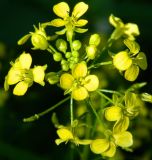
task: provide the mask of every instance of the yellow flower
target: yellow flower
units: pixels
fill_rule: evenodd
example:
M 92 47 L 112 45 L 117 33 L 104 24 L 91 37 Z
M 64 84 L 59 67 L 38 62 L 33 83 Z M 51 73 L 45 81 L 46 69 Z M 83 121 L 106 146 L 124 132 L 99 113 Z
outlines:
M 135 81 L 139 74 L 139 66 L 142 70 L 146 70 L 147 68 L 147 62 L 146 55 L 142 52 L 138 52 L 140 51 L 140 47 L 138 43 L 134 41 L 127 39 L 126 40 L 125 38 L 124 43 L 128 48 L 130 50 L 121 51 L 114 56 L 113 57 L 113 65 L 120 71 L 125 71 L 124 74 L 125 79 L 129 81 Z
M 31 41 L 33 46 L 34 46 L 33 50 L 34 49 L 46 50 L 49 46 L 48 40 L 51 38 L 47 37 L 46 33 L 44 29 L 44 27 L 41 27 L 43 26 L 39 24 L 39 28 L 36 28 L 36 26 L 34 26 L 35 32 L 31 32 L 28 34 L 24 36 L 18 41 L 18 45 L 23 45 L 31 36 Z
M 56 139 L 55 142 L 58 146 L 59 144 L 65 142 L 66 144 L 69 140 L 70 141 L 76 144 L 77 145 L 81 144 L 82 145 L 87 145 L 91 143 L 91 140 L 87 139 L 83 140 L 80 140 L 78 137 L 74 136 L 72 132 L 68 129 L 64 127 L 60 128 L 57 130 L 57 133 L 59 137 L 59 139 Z
M 65 94 L 72 92 L 71 94 L 74 99 L 79 101 L 82 100 L 86 99 L 88 96 L 88 92 L 94 91 L 98 88 L 99 84 L 99 80 L 97 76 L 95 75 L 87 75 L 87 71 L 88 72 L 86 63 L 84 61 L 75 65 L 75 66 L 72 71 L 72 74 L 66 73 L 62 74 L 60 78 L 60 85 L 65 91 L 66 89 Z
M 42 85 L 44 85 L 44 72 L 47 66 L 35 66 L 34 69 L 30 69 L 31 64 L 32 62 L 32 58 L 30 54 L 28 53 L 23 52 L 19 57 L 19 58 L 16 59 L 15 63 L 11 63 L 12 65 L 12 66 L 7 75 L 5 79 L 5 85 L 4 83 L 5 90 L 7 90 L 9 89 L 9 85 L 13 85 L 16 84 L 16 85 L 13 91 L 13 94 L 20 96 L 24 95 L 29 87 L 33 84 L 33 81 Z
M 61 2 L 55 5 L 54 4 L 53 10 L 56 15 L 61 18 L 59 18 L 55 19 L 50 22 L 47 22 L 42 25 L 45 26 L 51 26 L 60 27 L 64 26 L 66 27 L 62 30 L 58 32 L 55 32 L 60 35 L 63 34 L 65 34 L 67 31 L 68 38 L 72 38 L 70 37 L 73 36 L 73 31 L 80 33 L 86 32 L 87 30 L 88 29 L 84 29 L 78 28 L 84 26 L 89 22 L 87 20 L 83 19 L 79 19 L 88 9 L 88 5 L 83 2 L 80 2 L 76 4 L 72 12 L 71 17 L 70 14 L 70 10 L 69 5 L 65 2 Z
M 115 29 L 111 36 L 111 39 L 115 39 L 115 40 L 120 38 L 122 36 L 131 40 L 134 40 L 136 35 L 137 37 L 140 33 L 137 25 L 133 23 L 129 23 L 125 24 L 123 22 L 120 18 L 113 16 L 115 15 L 110 15 L 109 20 L 110 24 L 114 26 L 115 28 Z

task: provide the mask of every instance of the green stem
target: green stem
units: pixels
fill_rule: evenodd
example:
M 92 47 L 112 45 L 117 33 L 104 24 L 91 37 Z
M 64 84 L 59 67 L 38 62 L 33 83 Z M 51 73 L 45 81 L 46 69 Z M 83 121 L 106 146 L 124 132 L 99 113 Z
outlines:
M 89 67 L 87 68 L 89 69 L 93 68 L 97 68 L 104 65 L 111 65 L 112 63 L 112 61 L 106 61 L 108 62 L 103 62 L 95 64 L 93 64 Z
M 27 118 L 25 118 L 24 117 L 23 122 L 31 122 L 37 120 L 41 117 L 45 115 L 46 114 L 47 114 L 59 106 L 65 102 L 70 99 L 70 96 L 62 100 L 56 104 L 44 111 L 34 115 Z
M 119 95 L 123 95 L 121 93 L 117 91 L 104 89 L 100 89 L 99 91 L 107 93 L 118 94 Z
M 73 113 L 73 99 L 71 95 L 70 102 L 70 114 L 71 126 L 73 126 L 73 122 L 74 118 Z
M 57 52 L 53 46 L 51 45 L 49 45 L 49 48 L 47 50 L 52 53 L 56 53 Z
M 101 92 L 99 91 L 101 90 L 97 90 L 97 93 L 102 96 L 102 97 L 106 99 L 113 104 L 115 103 L 111 100 L 113 99 L 111 99 L 107 96 Z

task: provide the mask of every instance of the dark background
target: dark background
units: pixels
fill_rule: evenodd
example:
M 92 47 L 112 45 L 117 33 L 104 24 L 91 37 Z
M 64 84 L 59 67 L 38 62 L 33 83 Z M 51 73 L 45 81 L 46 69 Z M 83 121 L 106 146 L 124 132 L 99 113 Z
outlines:
M 0 160 L 46 160 L 61 159 L 70 159 L 70 152 L 68 152 L 68 146 L 62 145 L 58 148 L 54 143 L 56 135 L 55 130 L 51 122 L 51 114 L 49 114 L 37 121 L 30 123 L 23 123 L 21 119 L 35 113 L 43 111 L 62 99 L 63 92 L 55 87 L 47 84 L 44 88 L 38 85 L 33 85 L 25 96 L 21 97 L 14 97 L 11 92 L 6 95 L 4 94 L 0 101 L 4 101 L 0 108 Z M 0 89 L 3 87 L 4 77 L 7 73 L 9 69 L 9 62 L 21 54 L 23 50 L 29 51 L 30 50 L 28 45 L 21 46 L 17 46 L 17 40 L 22 36 L 33 30 L 33 24 L 38 25 L 39 22 L 45 22 L 54 18 L 55 16 L 52 10 L 53 5 L 59 2 L 59 0 L 0 0 L 0 42 L 5 45 L 4 50 L 5 54 L 0 54 Z M 130 22 L 138 24 L 141 34 L 137 40 L 140 44 L 142 51 L 146 53 L 149 65 L 147 71 L 141 73 L 137 81 L 147 81 L 148 85 L 143 89 L 152 94 L 152 82 L 151 84 L 152 76 L 152 60 L 151 55 L 152 49 L 151 45 L 152 33 L 152 1 L 144 0 L 85 0 L 83 1 L 89 4 L 89 9 L 87 14 L 85 15 L 89 22 L 88 26 L 89 30 L 88 34 L 96 32 L 101 33 L 110 34 L 113 29 L 108 22 L 108 18 L 111 13 L 121 18 L 125 23 Z M 47 63 L 50 64 L 50 69 L 55 70 L 54 63 L 49 61 L 49 55 L 44 54 L 40 51 L 33 51 L 33 55 L 34 63 L 43 64 Z M 146 143 L 134 153 L 129 153 L 130 157 L 125 160 L 132 160 L 139 159 L 143 160 L 139 155 L 152 149 L 151 144 L 151 138 L 150 141 Z M 62 122 L 62 117 L 68 117 L 68 109 L 66 114 L 65 112 L 64 105 L 55 110 L 59 113 L 59 118 Z M 78 0 L 69 0 L 68 3 L 72 6 L 78 2 Z M 152 159 L 152 157 L 149 156 L 146 160 Z M 5 96 L 7 100 L 5 102 Z

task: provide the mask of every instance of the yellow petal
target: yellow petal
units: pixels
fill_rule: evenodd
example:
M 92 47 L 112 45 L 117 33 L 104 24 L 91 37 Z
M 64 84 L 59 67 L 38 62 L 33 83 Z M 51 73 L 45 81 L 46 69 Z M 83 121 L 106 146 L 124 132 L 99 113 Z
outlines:
M 76 4 L 73 10 L 72 15 L 72 16 L 76 18 L 76 19 L 82 16 L 88 9 L 88 5 L 83 2 L 80 2 Z
M 61 2 L 59 3 L 55 5 L 54 4 L 53 10 L 56 15 L 62 18 L 65 18 L 69 16 L 70 9 L 67 3 L 63 2 Z
M 126 51 L 122 51 L 118 53 L 113 57 L 113 64 L 118 70 L 123 71 L 127 69 L 131 66 L 132 62 L 132 59 L 131 59 Z
M 136 61 L 138 65 L 142 70 L 146 70 L 147 68 L 147 59 L 145 53 L 141 52 L 140 51 L 136 58 Z
M 120 134 L 116 134 L 114 135 L 115 141 L 116 144 L 121 147 L 125 148 L 126 147 L 130 147 L 133 143 L 133 138 L 131 133 L 127 131 L 121 133 Z
M 82 19 L 78 20 L 75 24 L 75 26 L 81 27 L 87 24 L 88 22 L 88 21 L 84 19 Z
M 108 150 L 102 153 L 102 156 L 111 157 L 113 157 L 115 155 L 116 151 L 116 145 L 112 142 L 111 141 L 108 149 Z
M 125 72 L 125 79 L 129 81 L 135 81 L 139 74 L 139 67 L 136 65 L 131 65 Z
M 122 109 L 120 107 L 114 106 L 112 106 L 105 109 L 105 118 L 109 121 L 115 121 L 120 119 L 122 114 Z
M 129 118 L 126 116 L 124 116 L 124 117 L 120 119 L 114 124 L 113 129 L 113 133 L 118 133 L 123 132 L 127 130 L 129 126 Z
M 74 81 L 74 79 L 72 75 L 68 73 L 65 73 L 61 75 L 60 80 L 60 84 L 61 88 L 66 89 L 64 90 L 71 89 Z
M 136 36 L 138 36 L 140 33 L 137 25 L 133 23 L 127 23 L 125 26 L 125 32 L 124 33 L 129 36 L 131 35 Z
M 106 151 L 109 147 L 109 141 L 106 139 L 95 139 L 97 140 L 93 140 L 90 146 L 91 151 L 96 154 L 100 154 Z
M 85 82 L 84 87 L 89 91 L 95 91 L 99 86 L 99 80 L 97 76 L 95 75 L 89 75 L 85 78 Z
M 45 82 L 44 84 L 45 71 L 47 67 L 47 65 L 43 66 L 38 66 L 34 67 L 33 71 L 32 69 L 33 75 L 33 77 L 35 82 L 40 84 L 40 85 L 44 86 Z
M 66 141 L 72 139 L 73 139 L 73 135 L 71 131 L 65 128 L 61 128 L 57 130 L 57 133 L 60 139 Z
M 12 67 L 8 73 L 7 80 L 8 85 L 12 85 L 15 84 L 21 80 L 21 70 L 19 69 L 15 69 L 17 68 Z
M 21 96 L 25 94 L 29 86 L 27 85 L 29 84 L 23 81 L 21 82 L 19 82 L 15 87 L 13 91 L 13 94 L 19 96 Z
M 24 52 L 20 55 L 19 60 L 20 63 L 22 68 L 25 69 L 29 69 L 31 65 L 32 61 L 32 58 L 30 54 Z
M 135 55 L 139 52 L 140 48 L 139 44 L 137 42 L 127 39 L 125 39 L 124 42 L 125 45 L 129 48 L 131 53 L 134 55 Z
M 109 21 L 111 25 L 112 25 L 116 28 L 119 27 L 123 27 L 124 25 L 121 19 L 117 17 L 115 17 L 115 16 L 111 14 L 109 17 Z
M 67 22 L 63 20 L 58 18 L 59 19 L 55 19 L 53 20 L 49 23 L 47 24 L 52 26 L 59 27 L 64 26 Z
M 88 90 L 87 92 L 86 88 L 82 87 L 77 87 L 73 89 L 72 92 L 72 96 L 75 100 L 80 101 L 86 99 L 88 96 Z
M 86 62 L 83 61 L 75 65 L 72 71 L 72 73 L 73 77 L 77 79 L 77 78 L 81 78 L 86 76 L 87 74 L 87 67 Z

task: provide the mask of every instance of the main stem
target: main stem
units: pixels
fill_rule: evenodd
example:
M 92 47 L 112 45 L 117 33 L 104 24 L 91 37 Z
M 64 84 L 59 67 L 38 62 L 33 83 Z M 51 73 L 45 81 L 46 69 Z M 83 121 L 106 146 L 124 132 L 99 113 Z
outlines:
M 71 126 L 73 126 L 73 122 L 74 118 L 73 113 L 73 99 L 71 95 L 70 104 L 70 114 Z
M 70 99 L 70 96 L 62 100 L 56 104 L 44 111 L 34 115 L 27 118 L 25 118 L 24 117 L 23 122 L 31 122 L 37 120 L 41 117 L 45 115 L 46 114 L 47 114 L 59 106 L 65 102 Z

